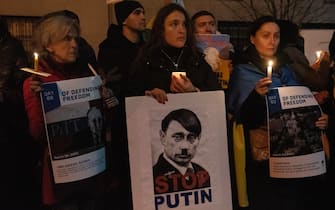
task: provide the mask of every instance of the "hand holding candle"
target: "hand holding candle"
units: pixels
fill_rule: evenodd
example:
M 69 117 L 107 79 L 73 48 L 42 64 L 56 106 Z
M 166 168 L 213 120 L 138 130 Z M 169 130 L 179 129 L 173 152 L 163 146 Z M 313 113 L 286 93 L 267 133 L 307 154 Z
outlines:
M 273 65 L 273 61 L 271 60 L 268 61 L 267 72 L 267 77 L 271 79 L 272 75 Z
M 38 71 L 38 67 L 39 69 L 38 64 L 38 58 L 39 56 L 37 52 L 34 52 L 34 70 L 37 71 Z
M 172 72 L 171 76 L 172 78 L 171 82 L 170 87 L 171 92 L 177 93 L 192 92 L 199 91 L 199 89 L 194 86 L 190 80 L 186 75 L 186 72 Z
M 321 59 L 322 51 L 320 50 L 318 51 L 316 51 L 317 61 L 319 61 Z
M 45 72 L 43 72 L 39 71 L 39 64 L 38 57 L 39 57 L 38 53 L 35 52 L 33 53 L 34 57 L 34 65 L 32 70 L 32 68 L 24 67 L 19 69 L 26 72 L 32 73 L 32 78 L 36 80 L 37 79 L 37 75 L 39 76 L 48 77 L 52 74 Z
M 186 76 L 186 72 L 172 72 L 172 76 L 174 76 L 178 79 L 181 79 L 181 76 L 180 75 Z

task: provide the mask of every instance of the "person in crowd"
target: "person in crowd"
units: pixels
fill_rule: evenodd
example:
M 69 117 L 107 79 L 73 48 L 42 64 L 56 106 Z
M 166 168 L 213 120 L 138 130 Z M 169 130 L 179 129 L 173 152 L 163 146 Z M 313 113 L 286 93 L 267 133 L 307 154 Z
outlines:
M 215 46 L 204 49 L 205 56 L 205 60 L 211 65 L 213 71 L 218 71 L 222 68 L 226 70 L 222 70 L 224 75 L 220 75 L 221 71 L 218 75 L 219 78 L 222 78 L 222 84 L 223 88 L 226 88 L 228 84 L 227 83 L 230 75 L 233 68 L 232 57 L 233 59 L 234 49 L 233 45 L 229 42 L 225 42 L 225 44 L 219 47 L 222 49 L 216 50 Z M 191 19 L 193 32 L 197 35 L 206 34 L 221 34 L 217 29 L 216 20 L 213 14 L 206 10 L 202 10 L 197 12 L 193 15 Z M 218 66 L 222 66 L 222 67 L 218 68 Z M 217 65 L 221 63 L 221 65 Z
M 297 81 L 301 84 L 308 87 L 313 91 L 318 91 L 327 90 L 330 80 L 330 62 L 329 53 L 325 51 L 321 59 L 316 60 L 311 66 L 307 58 L 304 54 L 299 48 L 299 40 L 300 34 L 298 25 L 291 21 L 285 20 L 277 20 L 280 28 L 281 41 L 280 39 L 279 49 L 286 55 L 287 55 L 290 61 L 289 65 L 293 71 L 295 75 Z
M 168 102 L 167 93 L 181 93 L 201 91 L 217 90 L 221 89 L 215 74 L 196 47 L 194 41 L 194 34 L 192 33 L 190 20 L 187 12 L 181 5 L 171 3 L 165 6 L 160 9 L 157 14 L 153 25 L 151 37 L 138 56 L 132 70 L 131 80 L 128 84 L 128 95 L 146 95 L 154 97 L 160 104 Z M 172 72 L 186 72 L 186 75 L 178 73 L 175 77 Z
M 327 206 L 332 205 L 332 197 L 331 195 L 333 191 L 335 184 L 334 176 L 335 176 L 335 144 L 334 140 L 335 138 L 335 132 L 333 128 L 334 128 L 335 122 L 335 80 L 334 76 L 335 68 L 335 31 L 334 31 L 330 40 L 329 45 L 328 47 L 331 61 L 330 67 L 331 81 L 330 80 L 329 94 L 331 99 L 329 104 L 331 104 L 332 110 L 331 108 L 332 113 L 329 113 L 329 123 L 330 125 L 328 130 L 327 128 L 327 133 L 330 141 L 329 142 L 331 160 L 329 162 L 328 182 L 327 189 L 329 202 Z
M 122 1 L 116 3 L 114 7 L 115 9 L 115 14 L 117 21 L 117 25 L 111 24 L 108 29 L 107 38 L 100 43 L 99 48 L 98 57 L 99 69 L 104 78 L 107 88 L 115 95 L 118 102 L 120 102 L 124 101 L 125 91 L 125 86 L 126 86 L 129 73 L 129 69 L 132 62 L 135 58 L 140 48 L 144 43 L 142 36 L 142 33 L 145 29 L 145 25 L 146 21 L 145 16 L 145 11 L 142 5 L 137 1 Z M 116 102 L 114 105 L 119 105 Z
M 191 19 L 192 21 L 192 25 L 194 32 L 194 33 L 203 34 L 215 34 L 219 33 L 217 30 L 216 21 L 215 17 L 213 14 L 206 10 L 202 10 L 198 12 L 197 12 L 193 15 Z
M 329 126 L 330 128 L 334 127 L 335 123 L 335 109 L 333 95 L 333 87 L 332 71 L 330 66 L 331 62 L 330 56 L 328 52 L 323 52 L 320 58 L 317 59 L 311 66 L 307 58 L 299 46 L 299 40 L 300 34 L 298 25 L 291 21 L 285 20 L 277 20 L 280 28 L 281 40 L 279 46 L 280 50 L 288 57 L 290 61 L 289 65 L 293 71 L 297 80 L 303 85 L 308 87 L 313 91 L 314 95 L 321 107 L 324 113 L 326 113 L 329 117 Z M 326 129 L 326 132 L 328 139 L 333 139 L 335 136 L 335 132 L 331 129 Z M 333 141 L 330 141 L 330 155 L 333 160 L 335 156 Z M 332 159 L 329 163 L 329 171 L 334 169 L 333 163 Z
M 228 112 L 233 115 L 237 123 L 243 124 L 245 140 L 246 164 L 245 169 L 247 185 L 247 191 L 250 209 L 264 210 L 269 209 L 303 210 L 310 209 L 321 209 L 323 196 L 322 191 L 323 175 L 310 178 L 292 179 L 281 179 L 271 178 L 269 174 L 269 156 L 267 116 L 267 111 L 265 97 L 270 88 L 276 87 L 300 85 L 295 79 L 293 72 L 288 66 L 284 56 L 277 50 L 280 40 L 280 29 L 275 19 L 271 16 L 263 16 L 254 21 L 250 29 L 250 45 L 244 52 L 239 61 L 234 68 L 228 90 Z M 321 129 L 326 129 L 328 122 L 328 116 L 324 114 L 315 122 L 315 126 Z M 275 61 L 274 69 L 271 78 L 267 77 L 266 70 L 269 59 Z
M 99 46 L 98 59 L 99 70 L 105 82 L 105 91 L 109 93 L 110 99 L 112 102 L 107 110 L 106 124 L 111 134 L 107 138 L 112 139 L 108 142 L 110 145 L 111 155 L 110 159 L 111 177 L 111 187 L 110 192 L 112 195 L 105 199 L 109 202 L 111 197 L 113 197 L 113 207 L 118 206 L 121 208 L 130 208 L 131 202 L 130 178 L 128 154 L 128 147 L 126 129 L 125 100 L 125 94 L 128 81 L 130 68 L 131 64 L 135 59 L 140 48 L 144 43 L 142 35 L 145 29 L 146 21 L 145 10 L 139 1 L 122 1 L 115 3 L 114 7 L 117 25 L 113 24 L 109 26 L 106 39 L 101 42 Z
M 38 172 L 38 164 L 40 151 L 38 145 L 34 142 L 29 134 L 27 117 L 24 106 L 22 88 L 24 79 L 28 76 L 25 72 L 20 71 L 20 67 L 28 67 L 28 60 L 22 43 L 9 32 L 6 20 L 0 16 L 0 113 L 1 117 L 0 122 L 0 138 L 3 149 L 1 153 L 1 164 L 3 168 L 3 172 L 1 176 L 2 207 L 5 209 L 40 209 L 39 202 L 40 191 L 35 188 L 39 188 L 37 176 Z
M 153 168 L 154 185 L 155 193 L 157 194 L 174 192 L 201 188 L 210 187 L 210 176 L 206 169 L 191 160 L 196 156 L 197 147 L 199 146 L 201 135 L 201 123 L 198 117 L 193 111 L 186 109 L 178 109 L 170 112 L 165 116 L 161 123 L 160 137 L 163 147 L 163 152 L 159 157 Z M 183 182 L 190 183 L 198 183 L 191 189 L 189 184 L 186 188 Z
M 78 42 L 78 46 L 79 52 L 78 54 L 81 60 L 88 60 L 86 61 L 95 68 L 97 68 L 97 60 L 94 49 L 93 48 L 87 41 L 86 39 L 81 36 L 79 36 L 77 42 Z M 59 15 L 68 17 L 72 19 L 80 26 L 80 20 L 78 15 L 74 12 L 70 10 L 58 10 L 60 11 L 56 11 L 46 14 L 48 15 L 43 16 L 41 21 L 52 16 L 57 16 Z
M 52 15 L 42 19 L 35 32 L 34 36 L 36 51 L 39 55 L 38 71 L 51 73 L 50 77 L 39 77 L 34 75 L 26 79 L 23 85 L 23 89 L 25 108 L 28 116 L 30 133 L 36 141 L 40 143 L 44 148 L 43 166 L 42 173 L 42 203 L 55 209 L 77 209 L 80 205 L 80 209 L 98 209 L 98 204 L 94 197 L 99 190 L 99 186 L 94 179 L 89 179 L 69 184 L 65 186 L 58 186 L 53 184 L 48 148 L 45 126 L 39 94 L 42 83 L 91 76 L 92 74 L 88 68 L 87 60 L 82 60 L 78 53 L 79 50 L 77 40 L 80 34 L 80 27 L 76 21 L 66 16 L 58 15 Z
M 335 31 L 334 31 L 330 40 L 329 45 L 329 50 L 330 56 L 333 62 L 335 61 Z
M 152 16 L 148 22 L 147 20 L 146 31 L 145 38 L 150 37 L 150 32 L 152 28 L 154 20 L 155 20 L 155 16 L 153 16 L 153 18 Z M 180 5 L 185 8 L 185 6 L 183 0 L 163 0 L 163 6 L 164 6 L 171 3 L 175 3 Z

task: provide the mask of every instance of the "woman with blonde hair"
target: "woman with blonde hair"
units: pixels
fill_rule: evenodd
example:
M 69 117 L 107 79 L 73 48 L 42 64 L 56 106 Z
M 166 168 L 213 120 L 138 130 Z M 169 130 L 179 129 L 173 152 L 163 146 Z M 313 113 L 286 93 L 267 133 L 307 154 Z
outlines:
M 30 133 L 36 141 L 38 141 L 44 148 L 44 155 L 42 169 L 42 203 L 55 209 L 80 209 L 86 209 L 95 206 L 93 194 L 95 193 L 97 185 L 91 180 L 85 180 L 60 186 L 53 183 L 46 135 L 42 109 L 39 93 L 41 90 L 42 83 L 92 76 L 88 68 L 87 61 L 80 59 L 78 55 L 78 46 L 77 39 L 80 33 L 80 27 L 76 21 L 68 17 L 60 15 L 54 16 L 50 16 L 46 15 L 39 24 L 34 37 L 35 41 L 36 50 L 39 55 L 38 65 L 36 70 L 46 72 L 52 75 L 48 77 L 43 77 L 31 76 L 25 80 L 23 89 L 24 93 L 25 108 L 28 115 Z

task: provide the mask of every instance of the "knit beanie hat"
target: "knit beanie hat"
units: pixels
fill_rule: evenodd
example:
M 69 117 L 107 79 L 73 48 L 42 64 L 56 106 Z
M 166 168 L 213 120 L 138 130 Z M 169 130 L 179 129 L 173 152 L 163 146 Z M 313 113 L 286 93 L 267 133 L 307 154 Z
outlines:
M 117 21 L 118 25 L 122 25 L 123 23 L 127 18 L 134 10 L 138 8 L 142 8 L 144 9 L 142 5 L 139 2 L 135 1 L 121 1 L 116 3 L 114 9 L 115 7 L 115 14 Z

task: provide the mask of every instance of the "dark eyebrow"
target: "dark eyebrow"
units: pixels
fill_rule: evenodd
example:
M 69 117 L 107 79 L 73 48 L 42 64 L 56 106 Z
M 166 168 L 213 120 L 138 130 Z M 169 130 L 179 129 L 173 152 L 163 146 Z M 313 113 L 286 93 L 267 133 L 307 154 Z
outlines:
M 184 133 L 182 132 L 177 132 L 173 133 L 173 135 L 184 135 Z

